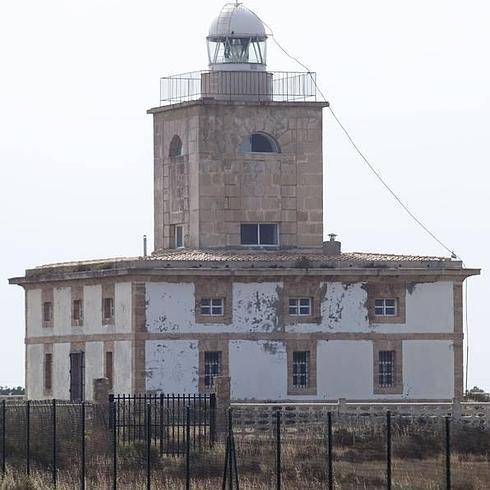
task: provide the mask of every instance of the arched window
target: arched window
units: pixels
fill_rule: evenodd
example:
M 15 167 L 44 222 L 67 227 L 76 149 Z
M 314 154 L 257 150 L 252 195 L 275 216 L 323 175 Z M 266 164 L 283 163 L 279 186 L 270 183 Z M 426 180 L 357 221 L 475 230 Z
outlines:
M 181 138 L 177 135 L 175 135 L 172 139 L 170 144 L 169 153 L 169 157 L 177 157 L 182 155 L 182 150 L 183 150 L 182 146 L 182 142 Z
M 261 132 L 256 132 L 246 137 L 240 146 L 240 151 L 243 153 L 280 153 L 280 149 L 278 144 L 275 139 L 271 136 L 265 133 Z

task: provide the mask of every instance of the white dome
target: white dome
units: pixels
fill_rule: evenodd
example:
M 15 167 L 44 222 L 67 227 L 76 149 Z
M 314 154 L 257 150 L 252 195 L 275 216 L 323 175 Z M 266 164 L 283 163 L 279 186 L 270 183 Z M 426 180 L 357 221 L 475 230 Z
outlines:
M 208 38 L 225 37 L 257 37 L 265 39 L 267 36 L 265 26 L 256 14 L 240 4 L 229 3 L 223 7 L 219 15 L 212 23 L 209 30 Z

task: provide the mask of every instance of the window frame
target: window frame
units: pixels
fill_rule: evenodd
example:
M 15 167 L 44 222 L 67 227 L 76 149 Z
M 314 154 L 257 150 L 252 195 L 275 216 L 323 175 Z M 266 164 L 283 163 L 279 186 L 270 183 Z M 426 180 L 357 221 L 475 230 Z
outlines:
M 51 301 L 44 301 L 42 305 L 42 320 L 44 325 L 51 324 L 53 321 L 53 302 Z
M 391 388 L 394 386 L 396 377 L 396 350 L 378 350 L 378 385 L 382 388 Z
M 403 394 L 403 361 L 402 340 L 380 340 L 378 341 L 373 341 L 373 394 Z M 391 370 L 388 374 L 386 371 L 386 364 L 381 365 L 381 353 L 392 352 Z M 391 376 L 391 384 L 385 383 L 386 376 Z
M 254 131 L 245 137 L 242 141 L 240 148 L 240 153 L 245 154 L 271 155 L 276 155 L 281 153 L 281 148 L 277 140 L 273 136 L 266 132 L 262 131 Z M 253 151 L 253 140 L 254 136 L 262 137 L 266 139 L 273 151 Z
M 220 298 L 204 297 L 200 299 L 199 312 L 201 316 L 206 317 L 212 317 L 214 316 L 219 317 L 223 317 L 225 313 L 225 299 L 221 297 Z M 208 309 L 208 313 L 204 311 L 203 308 Z M 207 303 L 209 304 L 202 304 Z
M 279 223 L 240 223 L 240 245 L 244 247 L 278 247 L 280 244 L 279 236 L 280 238 L 279 227 Z M 243 234 L 242 229 L 243 226 L 257 226 L 257 243 L 243 243 L 242 234 Z M 275 243 L 269 244 L 261 243 L 261 226 L 273 226 Z
M 229 342 L 226 340 L 222 340 L 215 338 L 200 339 L 198 344 L 199 356 L 199 366 L 198 387 L 200 393 L 209 393 L 215 390 L 216 386 L 210 387 L 205 385 L 205 352 L 221 352 L 221 359 L 220 373 L 219 377 L 224 379 L 229 377 Z M 212 381 L 215 383 L 216 379 Z
M 313 313 L 313 298 L 309 297 L 288 297 L 288 316 L 295 317 L 311 317 Z M 301 310 L 303 307 L 308 309 L 306 313 L 302 313 Z M 309 303 L 306 305 L 300 303 L 305 302 L 306 301 Z
M 313 395 L 317 395 L 317 341 L 313 340 L 298 340 L 296 341 L 288 341 L 286 346 L 287 354 L 287 361 L 288 395 L 300 396 Z M 306 353 L 306 361 L 302 361 L 297 358 L 299 353 Z M 305 384 L 298 383 L 298 376 L 304 376 Z M 305 373 L 298 372 L 298 367 L 302 365 L 305 366 Z
M 114 297 L 112 296 L 105 296 L 102 300 L 103 319 L 104 323 L 105 321 L 114 320 L 115 312 L 115 304 Z M 109 315 L 106 314 L 109 313 Z
M 79 298 L 72 300 L 72 321 L 74 322 L 78 322 L 79 325 L 83 320 L 83 300 Z M 75 314 L 78 313 L 78 315 Z
M 183 150 L 183 144 L 182 139 L 179 135 L 175 134 L 170 141 L 168 154 L 169 158 L 177 158 L 182 157 L 184 153 Z M 178 148 L 178 153 L 177 151 Z
M 398 298 L 392 297 L 394 298 L 374 298 L 374 315 L 377 317 L 398 317 Z M 388 309 L 393 311 L 392 313 L 388 313 Z M 394 303 L 388 305 L 387 302 Z
M 223 355 L 222 351 L 204 351 L 203 355 L 204 357 L 204 367 L 203 378 L 204 388 L 207 390 L 212 390 L 214 387 L 214 379 L 222 375 L 222 359 Z M 207 358 L 215 355 L 215 360 Z M 216 367 L 216 373 L 211 371 Z
M 182 224 L 178 224 L 180 225 L 175 225 L 175 235 L 174 248 L 177 249 L 183 249 L 185 248 L 185 244 L 184 225 Z M 179 233 L 180 235 L 180 246 L 179 243 Z
M 308 388 L 309 384 L 311 364 L 310 361 L 310 351 L 298 351 L 296 350 L 292 352 L 293 356 L 292 363 L 292 384 L 295 389 L 302 390 Z
M 374 279 L 367 282 L 368 304 L 368 316 L 371 324 L 401 324 L 406 323 L 406 298 L 408 289 L 408 285 L 405 281 L 381 282 Z M 396 315 L 388 315 L 376 314 L 376 301 L 385 300 L 392 300 L 395 299 L 396 305 Z

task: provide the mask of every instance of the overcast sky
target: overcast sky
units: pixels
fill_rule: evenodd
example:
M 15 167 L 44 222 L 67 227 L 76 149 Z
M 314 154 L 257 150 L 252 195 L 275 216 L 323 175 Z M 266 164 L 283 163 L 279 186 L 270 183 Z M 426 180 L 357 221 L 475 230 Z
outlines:
M 0 385 L 24 385 L 24 296 L 21 287 L 7 285 L 7 279 L 35 265 L 68 260 L 140 255 L 142 234 L 152 235 L 152 119 L 144 111 L 159 104 L 159 76 L 206 68 L 207 60 L 205 40 L 208 26 L 223 4 L 220 0 L 139 0 L 21 0 L 0 2 L 0 222 L 1 229 L 0 280 L 1 321 L 0 326 Z M 471 267 L 482 267 L 482 276 L 469 279 L 470 386 L 477 384 L 490 391 L 488 303 L 490 258 L 490 152 L 488 143 L 490 126 L 490 28 L 490 2 L 486 0 L 302 0 L 250 0 L 245 3 L 273 28 L 277 40 L 318 74 L 320 84 L 337 113 L 373 163 L 418 216 Z M 345 251 L 373 251 L 444 255 L 448 254 L 410 220 L 364 166 L 326 111 L 324 141 L 326 232 L 337 232 Z M 301 71 L 270 43 L 269 69 Z

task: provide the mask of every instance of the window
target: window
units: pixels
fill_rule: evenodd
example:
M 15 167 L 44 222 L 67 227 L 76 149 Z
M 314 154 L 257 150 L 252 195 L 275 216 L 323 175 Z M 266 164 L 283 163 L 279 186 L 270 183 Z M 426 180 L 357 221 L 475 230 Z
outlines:
M 373 342 L 373 394 L 403 394 L 404 390 L 403 381 L 403 352 L 401 340 L 381 340 Z
M 53 306 L 52 302 L 44 302 L 43 305 L 43 322 L 47 323 L 52 322 L 53 318 Z
M 289 298 L 288 314 L 292 316 L 311 316 L 312 306 L 312 298 Z
M 183 225 L 176 225 L 175 228 L 175 248 L 184 248 L 184 229 Z
M 391 351 L 379 351 L 378 355 L 379 371 L 379 380 L 378 382 L 380 387 L 391 387 L 394 385 L 395 375 L 395 351 L 389 350 Z
M 114 315 L 114 299 L 111 297 L 107 297 L 103 299 L 103 316 L 104 320 L 108 320 L 113 319 Z
M 177 135 L 175 135 L 172 139 L 170 144 L 169 151 L 169 157 L 178 157 L 182 155 L 182 151 L 183 147 L 181 138 Z
M 241 224 L 241 245 L 256 245 L 269 246 L 278 245 L 278 224 Z
M 112 351 L 106 351 L 105 354 L 105 377 L 108 379 L 109 383 L 109 389 L 113 389 L 113 355 Z
M 224 316 L 224 298 L 202 298 L 200 305 L 200 314 L 204 316 Z
M 394 298 L 387 298 L 385 299 L 375 299 L 375 315 L 380 316 L 397 316 L 397 300 Z
M 50 353 L 46 353 L 44 359 L 44 392 L 48 392 L 52 390 L 52 354 Z
M 74 300 L 73 299 L 72 312 L 72 319 L 79 322 L 82 320 L 83 316 L 83 305 L 82 300 L 78 299 Z
M 214 378 L 220 375 L 221 371 L 221 352 L 213 351 L 209 351 L 204 353 L 204 384 L 206 388 L 213 387 L 214 383 Z
M 278 144 L 273 137 L 265 133 L 257 132 L 245 138 L 240 146 L 240 151 L 243 153 L 280 153 L 280 149 Z
M 293 351 L 293 376 L 292 383 L 294 388 L 307 388 L 309 381 L 309 351 Z

